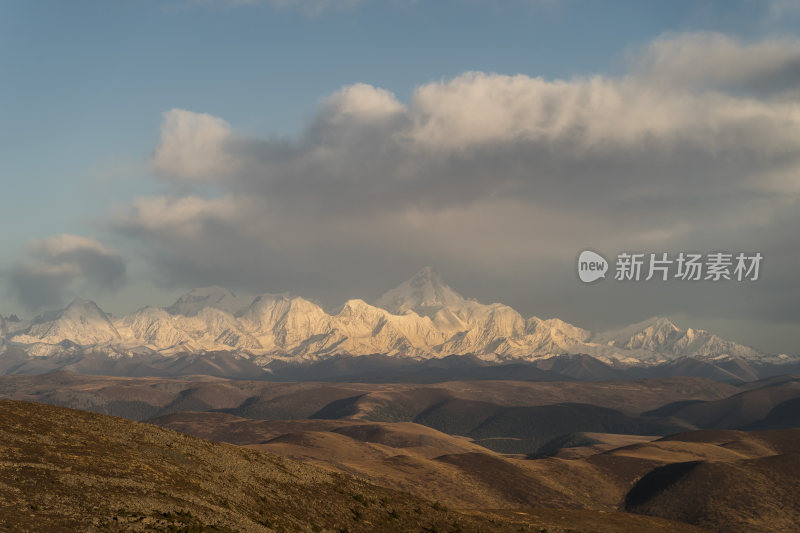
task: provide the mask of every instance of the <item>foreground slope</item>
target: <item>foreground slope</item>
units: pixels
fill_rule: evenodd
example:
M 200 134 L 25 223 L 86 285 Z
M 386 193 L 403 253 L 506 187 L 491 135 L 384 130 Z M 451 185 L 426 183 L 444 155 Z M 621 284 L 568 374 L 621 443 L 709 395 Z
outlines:
M 265 453 L 208 441 L 153 426 L 86 412 L 24 402 L 0 400 L 0 529 L 19 531 L 307 531 L 532 531 L 665 532 L 699 530 L 664 519 L 618 513 L 560 511 L 556 514 L 526 508 L 510 514 L 475 510 L 467 514 L 449 510 L 444 506 L 403 492 L 382 488 L 356 478 Z
M 326 531 L 418 531 L 422 526 L 445 531 L 459 526 L 467 530 L 502 531 L 528 527 L 524 520 L 500 520 L 452 513 L 421 499 L 273 455 L 203 440 L 153 426 L 85 412 L 24 402 L 0 401 L 0 526 L 18 531 L 154 530 L 159 531 Z

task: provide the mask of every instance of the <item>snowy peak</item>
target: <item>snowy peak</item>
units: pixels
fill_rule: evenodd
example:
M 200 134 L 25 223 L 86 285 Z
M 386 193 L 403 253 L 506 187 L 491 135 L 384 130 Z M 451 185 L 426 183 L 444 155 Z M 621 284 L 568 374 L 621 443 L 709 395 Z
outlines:
M 448 307 L 459 306 L 464 303 L 465 299 L 453 290 L 445 283 L 440 274 L 430 267 L 425 267 L 415 274 L 412 278 L 383 294 L 376 302 L 377 306 L 385 309 L 394 314 L 402 314 L 408 311 L 414 311 L 422 315 L 431 316 L 441 309 Z
M 43 315 L 36 320 L 26 332 L 15 336 L 12 341 L 30 343 L 40 342 L 52 344 L 56 344 L 66 340 L 82 346 L 95 345 L 120 340 L 120 335 L 108 316 L 92 301 L 80 299 L 75 299 L 70 305 L 60 311 Z
M 68 306 L 61 311 L 61 315 L 74 315 L 79 314 L 107 318 L 106 313 L 93 301 L 79 298 L 75 298 Z
M 192 338 L 184 331 L 182 331 L 176 322 L 176 318 L 169 314 L 164 309 L 153 307 L 145 307 L 123 317 L 117 326 L 122 336 L 134 339 L 145 346 L 157 349 L 164 347 L 174 349 L 188 345 Z
M 566 347 L 575 346 L 584 343 L 588 340 L 591 334 L 586 330 L 573 325 L 556 318 L 542 320 L 537 317 L 532 317 L 526 321 L 526 333 L 536 339 L 539 345 L 544 346 L 548 346 L 559 347 L 566 351 Z
M 238 296 L 232 292 L 222 287 L 212 286 L 213 287 L 197 288 L 182 296 L 171 306 L 165 310 L 172 315 L 195 316 L 203 309 L 207 307 L 215 308 L 235 314 L 245 309 L 252 301 L 252 297 L 246 296 Z
M 627 350 L 640 351 L 676 357 L 691 357 L 698 356 L 715 358 L 722 357 L 739 357 L 751 359 L 759 359 L 765 355 L 752 348 L 719 337 L 704 330 L 690 328 L 683 330 L 666 318 L 655 317 L 619 330 L 596 335 L 593 339 L 596 343 Z
M 350 299 L 332 314 L 313 301 L 288 294 L 263 294 L 255 298 L 241 297 L 221 287 L 200 288 L 183 295 L 169 309 L 147 307 L 113 320 L 92 301 L 78 299 L 62 310 L 45 313 L 32 322 L 0 320 L 0 341 L 24 345 L 28 354 L 44 356 L 80 350 L 130 354 L 145 351 L 166 355 L 189 352 L 233 351 L 262 365 L 276 358 L 315 360 L 333 355 L 364 355 L 377 354 L 430 358 L 464 354 L 495 361 L 519 358 L 530 360 L 565 354 L 587 354 L 605 361 L 627 364 L 656 363 L 688 357 L 723 359 L 767 360 L 770 356 L 702 330 L 682 329 L 666 318 L 656 317 L 613 331 L 596 334 L 555 318 L 522 317 L 515 309 L 500 303 L 485 304 L 464 298 L 450 288 L 436 271 L 428 267 L 382 296 L 376 306 L 359 299 Z
M 371 318 L 376 317 L 380 317 L 385 314 L 382 310 L 368 304 L 363 299 L 350 299 L 341 307 L 336 316 L 363 317 L 367 317 Z
M 325 315 L 324 311 L 318 305 L 303 298 L 285 294 L 263 294 L 255 297 L 250 305 L 237 316 L 254 328 L 264 331 L 270 330 L 283 321 L 296 317 Z
M 622 348 L 641 348 L 651 345 L 663 345 L 674 340 L 682 334 L 681 330 L 667 318 L 661 317 L 654 317 L 647 320 L 635 323 L 619 330 L 611 331 L 596 335 L 595 342 L 616 346 Z

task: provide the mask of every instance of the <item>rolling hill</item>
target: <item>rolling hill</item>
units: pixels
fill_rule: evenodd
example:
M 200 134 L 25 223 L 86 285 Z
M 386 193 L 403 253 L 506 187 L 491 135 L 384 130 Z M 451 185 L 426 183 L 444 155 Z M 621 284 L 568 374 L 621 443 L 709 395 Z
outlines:
M 562 448 L 549 456 L 536 458 L 496 453 L 467 438 L 447 435 L 413 423 L 391 423 L 339 420 L 258 421 L 216 413 L 181 413 L 156 419 L 152 422 L 184 432 L 275 453 L 364 478 L 373 483 L 428 498 L 435 497 L 455 509 L 495 508 L 508 511 L 535 508 L 537 517 L 547 513 L 541 508 L 556 509 L 565 516 L 579 511 L 611 513 L 623 511 L 680 521 L 714 531 L 791 532 L 800 515 L 800 506 L 795 498 L 796 478 L 800 464 L 800 429 L 753 432 L 722 430 L 689 431 L 662 438 L 590 433 L 562 442 Z
M 699 531 L 692 527 L 659 518 L 593 511 L 577 513 L 564 509 L 556 515 L 528 508 L 509 513 L 477 509 L 464 512 L 449 509 L 442 503 L 371 483 L 333 469 L 306 464 L 265 452 L 210 441 L 150 425 L 87 412 L 33 403 L 2 400 L 0 404 L 0 470 L 0 527 L 21 532 L 60 531 L 198 531 L 213 532 L 328 531 L 401 532 L 424 531 L 564 531 L 637 532 Z M 378 438 L 400 439 L 403 431 L 384 435 L 379 431 Z M 396 445 L 409 443 L 395 440 Z

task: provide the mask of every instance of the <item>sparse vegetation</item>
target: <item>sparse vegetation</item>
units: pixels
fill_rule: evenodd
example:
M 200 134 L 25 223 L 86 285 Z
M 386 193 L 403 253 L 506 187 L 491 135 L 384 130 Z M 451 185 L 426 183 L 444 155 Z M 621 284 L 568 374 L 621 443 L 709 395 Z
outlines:
M 33 520 L 72 520 L 99 530 L 185 531 L 294 530 L 350 531 L 397 530 L 460 531 L 586 531 L 677 531 L 675 523 L 644 516 L 613 512 L 627 497 L 630 510 L 684 521 L 686 501 L 702 507 L 694 516 L 700 525 L 748 523 L 756 531 L 789 530 L 798 515 L 796 498 L 779 487 L 784 475 L 796 480 L 794 460 L 780 458 L 783 453 L 796 453 L 800 435 L 778 445 L 778 432 L 754 439 L 744 432 L 700 432 L 650 442 L 653 438 L 595 433 L 562 435 L 545 443 L 562 459 L 540 458 L 529 460 L 499 455 L 470 441 L 411 423 L 380 423 L 358 420 L 313 419 L 270 422 L 244 419 L 221 413 L 174 414 L 158 422 L 186 431 L 289 456 L 309 457 L 337 468 L 342 472 L 323 471 L 274 455 L 209 442 L 149 426 L 52 407 L 0 402 L 10 415 L 0 418 L 0 453 L 11 453 L 19 465 L 8 477 L 17 491 L 5 508 L 0 487 L 0 527 L 14 516 L 22 523 L 21 531 L 36 531 Z M 697 475 L 722 476 L 713 483 L 727 491 L 710 498 L 686 496 L 692 490 L 703 496 L 714 492 L 701 488 L 705 478 L 681 477 L 668 488 L 641 485 L 629 494 L 635 483 L 662 465 L 691 460 L 693 455 L 714 461 L 714 467 L 698 466 Z M 662 391 L 641 390 L 618 392 L 616 384 L 590 392 L 611 406 L 643 394 L 652 402 L 679 394 L 702 397 L 699 380 L 658 380 Z M 492 401 L 515 399 L 514 386 L 528 399 L 553 394 L 553 385 L 505 383 L 495 397 L 486 383 L 469 384 Z M 735 401 L 714 402 L 690 401 L 655 409 L 650 416 L 715 414 Z M 108 387 L 109 378 L 62 376 L 55 381 L 67 391 L 61 401 L 87 401 L 80 391 Z M 382 395 L 403 397 L 403 409 L 420 409 L 432 401 L 429 388 L 406 389 L 391 384 Z M 476 405 L 447 401 L 428 413 L 453 414 L 472 424 L 485 415 Z M 519 427 L 528 432 L 534 428 L 513 423 L 522 413 L 491 403 L 490 411 L 499 415 L 483 429 Z M 294 390 L 295 384 L 276 384 L 282 399 L 273 401 L 291 411 L 304 395 Z M 727 488 L 739 471 L 748 473 L 748 493 L 740 494 Z M 321 404 L 351 385 L 334 384 L 312 397 Z M 350 391 L 341 407 L 352 410 L 367 394 Z M 256 383 L 243 402 L 251 406 L 274 402 L 252 394 L 262 386 Z M 437 385 L 439 398 L 459 393 L 464 384 Z M 750 392 L 737 397 L 747 403 L 736 416 L 745 416 L 758 395 Z M 761 515 L 741 516 L 735 508 L 743 500 Z M 767 398 L 792 394 L 791 386 L 769 388 Z M 560 509 L 556 515 L 541 509 L 529 514 L 517 510 L 542 505 Z M 497 509 L 469 517 L 450 509 Z M 206 385 L 195 383 L 182 400 L 187 406 L 190 399 Z M 726 395 L 731 386 L 715 384 L 708 395 Z M 57 465 L 69 462 L 71 485 Z M 242 385 L 225 383 L 212 390 L 231 391 Z M 350 477 L 353 471 L 383 488 Z M 185 390 L 177 380 L 170 390 Z M 9 379 L 0 378 L 0 394 Z M 746 457 L 749 462 L 725 466 Z M 52 465 L 42 469 L 23 465 Z M 125 392 L 124 402 L 135 397 Z
M 0 526 L 24 533 L 61 530 L 80 531 L 84 530 L 224 533 L 240 531 L 296 530 L 374 531 L 377 523 L 386 531 L 411 531 L 423 522 L 442 530 L 449 524 L 440 515 L 424 511 L 427 502 L 415 496 L 374 486 L 346 475 L 329 472 L 278 457 L 224 444 L 217 444 L 153 426 L 92 413 L 39 404 L 1 400 L 0 405 L 0 454 L 4 459 L 4 476 L 0 491 Z M 466 514 L 458 520 L 476 530 L 489 523 L 485 518 Z M 527 520 L 505 519 L 496 531 L 511 531 Z M 46 498 L 46 507 L 33 499 Z M 368 506 L 369 501 L 381 502 L 379 506 Z

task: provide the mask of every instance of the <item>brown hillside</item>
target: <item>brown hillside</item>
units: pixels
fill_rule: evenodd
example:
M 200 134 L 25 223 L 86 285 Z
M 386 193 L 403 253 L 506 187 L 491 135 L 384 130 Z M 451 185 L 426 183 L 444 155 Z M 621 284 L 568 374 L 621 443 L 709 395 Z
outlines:
M 8 530 L 37 532 L 118 530 L 133 531 L 399 531 L 441 530 L 494 531 L 540 530 L 526 517 L 498 518 L 462 515 L 408 494 L 377 487 L 342 474 L 333 473 L 270 454 L 207 441 L 154 426 L 80 411 L 24 402 L 0 401 L 0 526 Z

